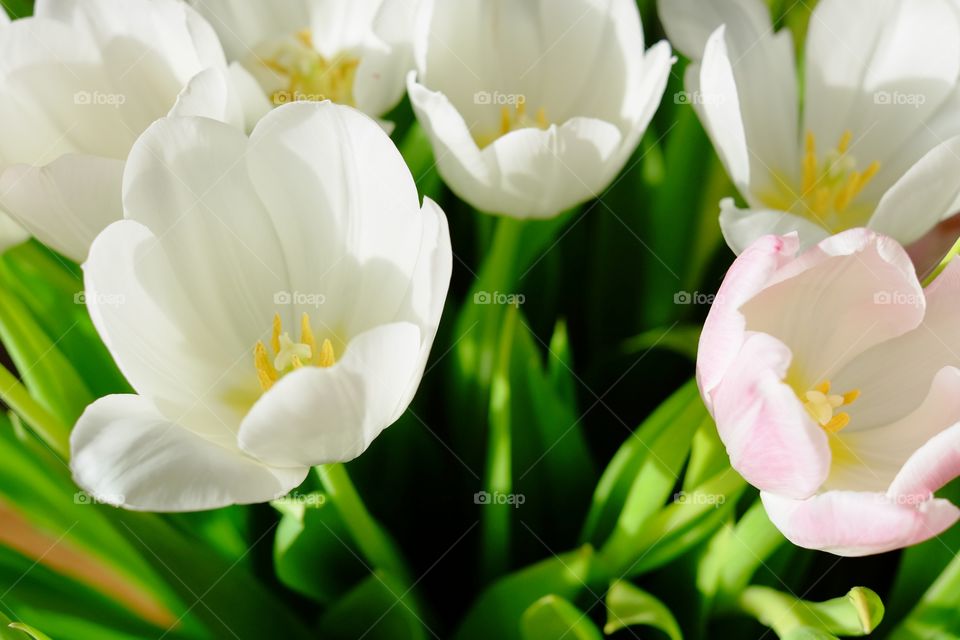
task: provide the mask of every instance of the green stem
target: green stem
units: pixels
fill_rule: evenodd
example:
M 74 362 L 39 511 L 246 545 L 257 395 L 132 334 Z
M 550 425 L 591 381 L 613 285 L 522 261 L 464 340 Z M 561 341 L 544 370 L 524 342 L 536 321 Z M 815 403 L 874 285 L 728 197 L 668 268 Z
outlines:
M 349 531 L 352 538 L 372 568 L 387 571 L 409 587 L 413 584 L 410 572 L 395 543 L 368 511 L 348 474 L 344 464 L 331 464 L 317 467 L 317 473 Z
M 0 367 L 0 399 L 5 403 L 58 455 L 64 459 L 69 458 L 69 429 L 48 411 L 35 401 L 28 391 L 13 374 L 4 367 Z
M 894 630 L 890 636 L 891 640 L 915 640 L 945 637 L 948 630 L 960 620 L 960 614 L 956 614 L 960 591 L 960 558 L 956 556 L 924 594 L 916 606 L 910 613 Z

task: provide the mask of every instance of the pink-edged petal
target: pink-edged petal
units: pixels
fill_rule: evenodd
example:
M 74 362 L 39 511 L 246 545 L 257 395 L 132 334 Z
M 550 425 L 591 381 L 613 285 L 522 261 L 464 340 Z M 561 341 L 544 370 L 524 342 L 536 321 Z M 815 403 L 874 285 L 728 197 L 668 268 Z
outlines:
M 954 524 L 960 517 L 960 510 L 947 500 L 931 499 L 915 505 L 889 498 L 881 492 L 830 491 L 805 500 L 796 500 L 766 492 L 760 494 L 769 519 L 791 542 L 801 547 L 825 551 L 842 556 L 861 556 L 881 553 L 917 544 L 938 535 Z
M 697 362 L 697 377 L 700 390 L 708 407 L 712 405 L 711 395 L 737 356 L 743 342 L 746 322 L 739 310 L 741 306 L 766 287 L 775 272 L 795 256 L 799 245 L 797 235 L 762 237 L 745 250 L 734 263 L 728 272 L 718 292 L 701 334 Z
M 741 307 L 748 329 L 775 336 L 786 344 L 794 355 L 792 378 L 794 384 L 804 390 L 830 378 L 848 362 L 873 346 L 911 331 L 921 324 L 924 312 L 923 292 L 911 262 L 903 248 L 892 239 L 864 229 L 853 229 L 830 237 L 800 255 L 777 272 L 767 287 Z
M 238 451 L 220 446 L 187 430 L 161 414 L 149 400 L 136 395 L 113 395 L 99 399 L 86 409 L 71 434 L 71 469 L 76 483 L 100 501 L 135 510 L 176 512 L 211 509 L 230 505 L 264 502 L 280 497 L 302 483 L 309 471 L 309 467 L 289 468 L 268 467 Z
M 761 489 L 796 498 L 809 497 L 817 491 L 829 473 L 831 454 L 825 432 L 810 418 L 793 389 L 783 381 L 790 365 L 791 355 L 787 347 L 772 337 L 762 334 L 748 334 L 742 348 L 713 395 L 713 414 L 721 438 L 726 446 L 732 465 L 748 482 Z
M 960 475 L 960 423 L 956 423 L 947 429 L 937 434 L 913 454 L 898 474 L 888 490 L 889 495 L 901 500 L 921 500 L 929 498 L 932 494 Z

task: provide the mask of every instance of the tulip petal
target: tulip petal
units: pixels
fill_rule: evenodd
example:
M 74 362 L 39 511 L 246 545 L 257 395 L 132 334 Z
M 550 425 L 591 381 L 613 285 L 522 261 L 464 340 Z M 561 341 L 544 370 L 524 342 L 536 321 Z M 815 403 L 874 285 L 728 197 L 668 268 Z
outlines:
M 191 0 L 191 4 L 210 24 L 217 33 L 229 60 L 233 61 L 242 60 L 255 56 L 254 49 L 257 45 L 269 39 L 293 35 L 310 25 L 309 0 L 297 0 L 267 3 L 244 0 Z
M 766 288 L 741 307 L 748 329 L 775 336 L 789 347 L 794 357 L 792 377 L 799 390 L 809 389 L 825 380 L 832 380 L 845 364 L 875 345 L 904 334 L 919 326 L 924 317 L 924 296 L 912 263 L 903 248 L 893 240 L 864 229 L 852 229 L 830 237 L 803 253 L 779 270 Z M 906 300 L 910 303 L 884 304 L 887 297 L 896 302 Z M 831 331 L 822 331 L 826 317 Z
M 945 218 L 957 212 L 955 207 L 960 197 L 960 182 L 955 179 L 960 173 L 960 137 L 954 137 L 935 147 L 905 174 L 883 197 L 869 223 L 870 228 L 895 238 L 902 244 L 906 245 L 918 240 Z
M 798 498 L 807 498 L 817 491 L 829 473 L 831 456 L 826 434 L 807 414 L 794 390 L 784 382 L 791 359 L 790 351 L 776 339 L 764 334 L 749 334 L 736 359 L 713 394 L 712 414 L 733 466 L 750 483 L 763 490 Z
M 799 246 L 797 236 L 793 234 L 785 236 L 765 236 L 751 244 L 732 265 L 722 283 L 703 328 L 699 344 L 697 362 L 697 376 L 700 389 L 708 408 L 712 406 L 712 393 L 729 370 L 737 356 L 745 339 L 746 320 L 740 312 L 740 307 L 766 287 L 777 270 L 794 258 Z
M 120 187 L 124 164 L 120 160 L 84 155 L 66 154 L 45 166 L 15 165 L 0 173 L 0 204 L 25 228 L 42 242 L 78 262 L 85 260 L 91 243 L 98 233 L 110 223 L 122 218 Z
M 212 509 L 230 505 L 264 502 L 282 496 L 302 483 L 309 471 L 309 467 L 287 468 L 271 468 L 238 452 L 219 446 L 187 430 L 165 417 L 145 398 L 131 395 L 114 395 L 102 398 L 91 404 L 80 418 L 71 435 L 71 469 L 77 484 L 99 500 L 134 510 L 177 512 Z
M 851 428 L 864 429 L 886 425 L 905 416 L 921 405 L 930 390 L 936 375 L 946 366 L 960 367 L 960 342 L 957 338 L 957 320 L 960 316 L 960 262 L 953 261 L 925 291 L 926 311 L 922 323 L 916 329 L 889 341 L 879 344 L 855 358 L 835 376 L 834 381 L 839 389 L 859 388 L 873 397 L 868 402 L 866 398 L 850 408 Z M 898 306 L 913 309 L 923 306 L 913 297 L 894 298 L 888 296 L 878 308 Z
M 704 2 L 700 0 L 657 0 L 658 15 L 672 44 L 688 58 L 693 61 L 699 61 L 702 57 L 707 41 L 718 27 L 726 25 L 729 33 L 734 40 L 746 43 L 754 43 L 765 34 L 773 33 L 773 26 L 768 7 L 762 0 L 726 0 L 718 2 Z
M 732 198 L 721 200 L 720 226 L 724 237 L 729 247 L 739 255 L 756 239 L 768 234 L 781 235 L 795 232 L 799 235 L 801 251 L 827 238 L 830 234 L 827 230 L 805 218 L 800 217 L 787 212 L 766 209 L 758 210 L 737 208 Z
M 421 332 L 417 326 L 409 323 L 397 323 L 378 327 L 354 338 L 340 360 L 330 368 L 305 367 L 281 378 L 252 408 L 241 424 L 239 442 L 242 449 L 261 460 L 281 466 L 313 465 L 348 461 L 362 454 L 380 432 L 394 422 L 406 408 L 411 382 L 417 380 L 421 365 Z
M 806 68 L 805 128 L 826 144 L 833 144 L 848 130 L 854 132 L 854 142 L 849 152 L 865 165 L 876 160 L 881 163 L 881 171 L 863 193 L 868 197 L 881 195 L 933 146 L 919 148 L 909 144 L 915 132 L 924 132 L 927 122 L 956 89 L 960 72 L 960 19 L 950 0 L 824 0 L 818 4 L 811 17 L 806 50 Z
M 881 553 L 917 544 L 938 535 L 953 525 L 960 517 L 960 510 L 947 500 L 931 499 L 916 505 L 901 503 L 881 493 L 845 491 L 830 491 L 805 500 L 796 500 L 766 492 L 760 494 L 769 519 L 791 542 L 801 547 L 825 551 L 842 556 L 861 556 Z

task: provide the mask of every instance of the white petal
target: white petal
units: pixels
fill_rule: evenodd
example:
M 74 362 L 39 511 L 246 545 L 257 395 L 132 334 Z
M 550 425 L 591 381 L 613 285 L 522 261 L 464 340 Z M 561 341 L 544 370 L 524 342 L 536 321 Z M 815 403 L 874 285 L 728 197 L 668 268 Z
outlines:
M 20 244 L 30 238 L 29 233 L 18 224 L 8 215 L 0 211 L 0 252 L 3 252 L 12 247 Z
M 13 165 L 0 174 L 0 205 L 42 242 L 78 262 L 82 262 L 86 257 L 92 241 L 103 228 L 122 217 L 120 189 L 123 161 L 93 156 L 67 154 L 45 166 Z
M 246 410 L 261 395 L 251 352 L 259 332 L 269 328 L 270 316 L 263 318 L 264 325 L 246 339 L 232 335 L 227 324 L 232 306 L 221 302 L 223 319 L 203 311 L 208 301 L 191 299 L 186 278 L 209 281 L 215 274 L 210 267 L 185 274 L 178 272 L 179 265 L 167 255 L 159 245 L 161 241 L 142 225 L 132 221 L 121 221 L 110 226 L 95 241 L 84 269 L 87 305 L 96 328 L 126 378 L 138 393 L 148 398 L 176 422 L 226 446 L 235 440 L 236 430 Z
M 822 227 L 806 219 L 784 211 L 739 209 L 732 199 L 725 199 L 721 202 L 720 225 L 724 237 L 728 245 L 735 253 L 740 254 L 751 244 L 759 238 L 767 234 L 783 235 L 793 232 L 799 233 L 802 250 L 828 237 L 829 233 Z
M 697 61 L 701 59 L 708 39 L 718 27 L 725 25 L 732 38 L 742 43 L 754 43 L 765 34 L 772 33 L 773 27 L 767 5 L 761 0 L 726 0 L 707 2 L 700 0 L 657 0 L 658 15 L 672 44 L 690 60 Z
M 926 128 L 925 122 L 955 90 L 960 72 L 960 21 L 949 0 L 823 0 L 811 15 L 806 52 L 805 129 L 813 132 L 824 147 L 833 145 L 847 129 L 853 132 L 855 141 L 849 152 L 865 166 L 874 161 L 881 162 L 881 171 L 864 193 L 878 198 L 900 175 L 930 149 L 915 149 L 912 157 L 905 157 L 901 150 L 914 134 Z
M 308 28 L 310 24 L 309 11 L 310 0 L 274 0 L 270 2 L 252 2 L 248 0 L 190 0 L 197 11 L 206 18 L 218 34 L 228 57 L 232 61 L 243 60 L 253 55 L 257 45 L 269 39 L 292 35 L 301 30 Z
M 412 41 L 417 14 L 418 2 L 411 0 L 383 0 L 372 25 L 372 35 L 376 40 L 376 46 L 365 46 L 355 80 L 354 95 L 358 108 L 370 115 L 383 115 L 395 106 L 404 95 L 406 76 L 414 66 Z
M 419 381 L 421 338 L 420 330 L 414 324 L 399 323 L 378 327 L 353 339 L 341 359 L 331 368 L 305 367 L 281 378 L 253 407 L 241 425 L 239 440 L 242 449 L 262 460 L 284 466 L 313 465 L 347 461 L 362 454 L 380 432 L 394 422 L 405 409 L 409 398 L 408 388 Z
M 211 67 L 202 71 L 192 78 L 178 97 L 176 102 L 169 113 L 170 116 L 195 116 L 211 118 L 234 126 L 243 130 L 247 124 L 241 103 L 233 90 L 231 76 L 225 67 Z
M 423 224 L 415 182 L 396 147 L 376 122 L 354 109 L 327 102 L 290 104 L 274 110 L 260 122 L 251 137 L 251 152 L 247 157 L 250 177 L 276 228 L 293 291 L 323 295 L 324 301 L 319 309 L 304 309 L 320 316 L 325 326 L 342 332 L 347 338 L 377 325 L 395 321 L 419 257 Z
M 372 30 L 373 23 L 382 0 L 316 0 L 310 4 L 310 23 L 314 46 L 323 56 L 329 59 L 341 52 L 355 50 L 364 44 Z
M 937 146 L 925 156 L 900 179 L 883 197 L 869 224 L 871 228 L 894 238 L 904 245 L 909 244 L 921 238 L 949 214 L 956 213 L 953 208 L 960 194 L 960 184 L 955 177 L 960 174 L 960 137 L 955 137 Z
M 114 395 L 99 399 L 83 413 L 71 435 L 71 468 L 76 483 L 99 500 L 134 510 L 177 512 L 212 509 L 230 505 L 264 502 L 280 497 L 302 483 L 310 468 L 274 468 L 266 466 L 234 450 L 228 450 L 191 433 L 166 418 L 146 399 L 131 395 Z
M 250 154 L 250 142 L 242 130 L 205 118 L 164 118 L 150 127 L 133 146 L 124 176 L 123 198 L 126 217 L 146 225 L 160 240 L 159 246 L 168 257 L 178 285 L 193 311 L 216 329 L 221 341 L 232 349 L 233 358 L 240 358 L 240 345 L 251 350 L 257 338 L 269 333 L 277 292 L 290 291 L 290 282 L 278 232 L 253 186 L 244 160 Z M 286 326 L 298 326 L 299 318 L 292 316 L 284 317 Z

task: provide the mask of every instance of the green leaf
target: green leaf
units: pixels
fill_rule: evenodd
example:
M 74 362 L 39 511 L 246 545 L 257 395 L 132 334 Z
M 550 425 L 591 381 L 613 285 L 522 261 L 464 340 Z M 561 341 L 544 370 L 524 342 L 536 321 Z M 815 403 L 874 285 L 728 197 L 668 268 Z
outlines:
M 645 332 L 626 341 L 621 350 L 627 354 L 639 354 L 655 348 L 667 349 L 687 358 L 692 361 L 696 360 L 701 327 L 692 325 L 677 325 L 667 331 L 668 327 L 658 327 Z
M 791 637 L 790 634 L 809 633 L 813 631 L 843 636 L 864 636 L 869 634 L 881 623 L 884 613 L 884 606 L 876 593 L 864 587 L 855 587 L 842 597 L 818 603 L 802 600 L 768 587 L 751 586 L 740 595 L 740 605 L 744 611 L 754 616 L 760 622 L 772 628 L 780 638 Z
M 17 622 L 9 624 L 9 628 L 21 631 L 27 634 L 35 640 L 51 640 L 50 637 L 31 626 L 24 623 Z
M 422 127 L 415 121 L 411 125 L 398 146 L 401 153 L 414 178 L 421 195 L 437 201 L 442 192 L 443 184 L 436 167 L 436 163 L 430 141 Z
M 682 632 L 672 612 L 657 598 L 625 581 L 618 581 L 612 584 L 607 594 L 606 603 L 608 616 L 604 631 L 608 636 L 627 627 L 640 625 L 653 627 L 661 630 L 672 640 L 683 640 Z
M 695 381 L 690 381 L 657 408 L 619 449 L 604 472 L 597 486 L 581 539 L 597 543 L 602 542 L 611 532 L 622 510 L 631 487 L 641 468 L 650 455 L 650 445 L 696 403 L 700 403 L 698 390 Z
M 941 638 L 955 637 L 960 626 L 960 557 L 955 557 L 922 596 L 916 606 L 893 631 L 890 636 L 891 640 L 933 640 Z
M 524 613 L 534 602 L 547 595 L 554 595 L 571 601 L 587 587 L 594 555 L 592 547 L 585 546 L 576 550 L 553 557 L 502 578 L 484 591 L 468 612 L 455 636 L 456 640 L 488 640 L 493 637 L 499 640 L 523 640 L 520 630 L 520 621 Z
M 587 616 L 567 600 L 554 595 L 548 595 L 537 601 L 524 612 L 521 619 L 521 633 L 524 640 L 558 640 L 562 638 L 573 640 L 602 640 L 602 634 Z
M 321 619 L 318 637 L 330 640 L 352 640 L 359 638 L 374 640 L 423 640 L 433 636 L 424 622 L 418 617 L 415 606 L 408 600 L 409 589 L 387 572 L 376 571 L 328 610 Z
M 281 582 L 292 589 L 320 603 L 330 604 L 364 579 L 368 573 L 366 567 L 359 559 L 359 553 L 351 542 L 351 537 L 337 510 L 321 491 L 272 502 L 273 506 L 282 514 L 274 542 L 274 567 Z

